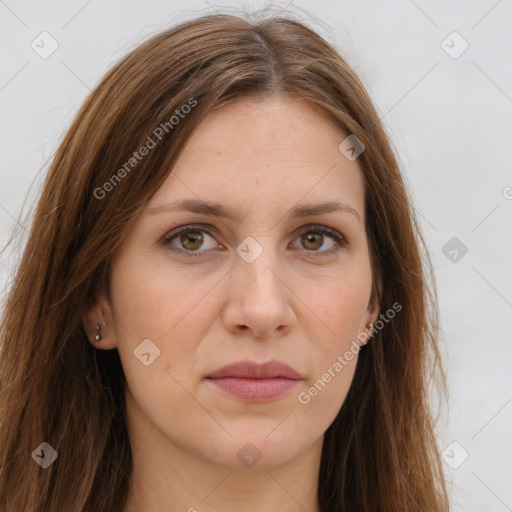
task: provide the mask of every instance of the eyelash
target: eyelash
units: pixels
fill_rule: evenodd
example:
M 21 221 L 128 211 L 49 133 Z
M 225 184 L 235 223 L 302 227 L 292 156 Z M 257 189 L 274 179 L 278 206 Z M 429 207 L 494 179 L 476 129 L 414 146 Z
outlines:
M 188 257 L 199 257 L 204 255 L 209 249 L 198 251 L 184 250 L 174 247 L 171 243 L 174 238 L 183 233 L 197 231 L 204 232 L 214 239 L 214 237 L 208 229 L 201 225 L 186 225 L 171 232 L 165 235 L 161 241 L 161 242 L 169 251 L 183 255 L 184 254 Z M 319 225 L 309 225 L 302 230 L 298 235 L 298 237 L 310 232 L 315 233 L 320 233 L 334 239 L 339 247 L 334 247 L 325 251 L 303 250 L 309 254 L 313 254 L 317 257 L 327 256 L 349 245 L 345 238 L 335 230 Z

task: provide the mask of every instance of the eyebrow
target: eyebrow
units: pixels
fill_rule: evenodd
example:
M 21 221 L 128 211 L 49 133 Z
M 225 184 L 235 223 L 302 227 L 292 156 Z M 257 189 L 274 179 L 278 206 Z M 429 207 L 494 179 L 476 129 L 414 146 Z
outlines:
M 240 219 L 240 215 L 233 209 L 219 203 L 202 201 L 193 199 L 183 199 L 153 207 L 147 210 L 147 215 L 155 215 L 175 211 L 182 210 L 205 215 L 210 215 L 228 219 L 232 221 L 236 221 Z M 357 210 L 339 201 L 330 201 L 325 203 L 306 205 L 294 207 L 287 215 L 291 218 L 299 218 L 325 214 L 337 211 L 350 214 L 354 216 L 361 222 L 361 218 Z

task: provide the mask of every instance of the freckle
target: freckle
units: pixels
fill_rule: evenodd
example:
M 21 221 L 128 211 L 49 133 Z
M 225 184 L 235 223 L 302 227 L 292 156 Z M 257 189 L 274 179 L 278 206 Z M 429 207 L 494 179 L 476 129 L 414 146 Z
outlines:
M 255 185 L 258 185 L 260 180 L 258 180 L 260 179 L 256 180 Z

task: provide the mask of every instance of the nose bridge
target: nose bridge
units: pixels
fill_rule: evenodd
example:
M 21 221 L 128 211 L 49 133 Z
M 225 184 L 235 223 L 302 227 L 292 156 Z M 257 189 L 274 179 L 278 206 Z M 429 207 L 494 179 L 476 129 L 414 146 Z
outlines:
M 290 326 L 293 320 L 293 310 L 290 300 L 290 293 L 283 281 L 283 266 L 280 264 L 278 250 L 271 236 L 257 238 L 247 237 L 237 248 L 237 256 L 232 271 L 232 288 L 230 292 L 231 312 L 234 316 L 228 315 L 230 324 L 249 326 L 254 332 L 262 335 L 271 333 L 281 326 Z
M 277 249 L 272 240 L 273 240 L 271 235 L 255 238 L 250 236 L 240 243 L 236 250 L 238 257 L 235 265 L 235 269 L 240 278 L 244 281 L 244 288 L 258 294 L 265 293 L 272 295 L 280 292 L 279 288 L 283 285 L 276 275 L 279 271 L 280 265 L 278 259 Z

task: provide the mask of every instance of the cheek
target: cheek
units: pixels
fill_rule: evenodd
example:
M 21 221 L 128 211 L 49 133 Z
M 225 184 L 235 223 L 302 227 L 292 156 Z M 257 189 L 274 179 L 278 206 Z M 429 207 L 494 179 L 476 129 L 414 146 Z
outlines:
M 127 249 L 119 254 L 112 271 L 111 286 L 118 349 L 126 376 L 134 395 L 138 390 L 152 388 L 157 395 L 168 396 L 180 391 L 177 381 L 188 386 L 190 379 L 190 369 L 194 366 L 197 351 L 212 322 L 212 304 L 208 297 L 219 278 L 211 274 L 194 275 L 192 269 L 185 275 L 182 269 L 177 267 L 161 254 L 150 259 L 149 251 L 138 253 Z M 136 356 L 143 340 L 151 340 L 148 351 L 158 355 L 147 367 Z
M 334 418 L 342 404 L 352 381 L 357 361 L 360 342 L 359 336 L 365 327 L 364 316 L 367 309 L 371 291 L 371 278 L 369 262 L 362 261 L 360 265 L 354 265 L 349 272 L 341 272 L 320 287 L 316 286 L 310 289 L 307 303 L 315 319 L 305 328 L 311 341 L 311 363 L 314 368 L 313 373 L 314 377 L 310 383 L 313 387 L 305 393 L 303 402 L 299 399 L 299 403 L 311 403 L 313 408 Z
M 322 324 L 317 324 L 307 337 L 311 340 L 310 353 L 310 363 L 313 369 L 311 378 L 298 394 L 297 400 L 306 417 L 322 424 L 325 430 L 334 421 L 344 402 L 353 379 L 358 358 L 360 326 L 367 306 L 370 289 L 366 279 L 352 281 L 345 281 L 343 285 L 324 289 L 320 296 L 312 297 L 311 308 L 322 320 Z
M 155 258 L 149 251 L 138 253 L 128 249 L 116 259 L 111 278 L 114 317 L 130 334 L 140 338 L 151 337 L 164 339 L 177 330 L 189 314 L 198 314 L 201 310 L 201 302 L 215 282 L 211 276 L 206 273 L 202 276 L 195 275 L 193 270 L 187 270 L 187 275 L 184 275 L 183 269 L 175 264 L 160 251 Z
M 332 355 L 332 349 L 341 350 L 363 327 L 364 315 L 368 307 L 371 291 L 371 271 L 369 262 L 363 261 L 354 265 L 341 268 L 313 286 L 305 286 L 301 292 L 301 296 L 306 297 L 305 302 L 311 311 L 312 319 L 311 325 L 318 334 L 312 338 L 324 344 L 322 354 Z
M 357 354 L 351 354 L 349 361 L 344 355 L 345 351 L 339 354 L 333 355 L 332 360 L 325 364 L 313 379 L 299 392 L 297 397 L 298 407 L 303 408 L 305 415 L 312 421 L 318 422 L 323 424 L 323 432 L 332 423 L 339 412 L 344 402 L 354 376 L 357 360 Z
M 141 414 L 164 431 L 183 412 L 197 406 L 188 391 L 192 389 L 190 369 L 194 366 L 196 352 L 208 326 L 207 317 L 212 314 L 207 308 L 207 301 L 202 300 L 212 286 L 209 278 L 194 280 L 194 284 L 178 272 L 174 272 L 169 264 L 168 268 L 132 256 L 128 258 L 119 257 L 113 267 L 111 278 L 111 288 L 118 349 L 127 382 L 128 391 L 131 398 L 131 409 L 139 420 Z M 134 352 L 141 355 L 139 348 L 144 340 L 152 340 L 148 347 L 150 364 L 146 365 Z M 200 415 L 193 415 L 187 421 L 188 429 L 200 431 Z

